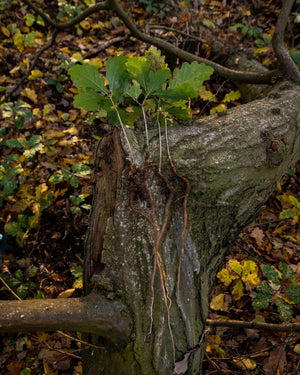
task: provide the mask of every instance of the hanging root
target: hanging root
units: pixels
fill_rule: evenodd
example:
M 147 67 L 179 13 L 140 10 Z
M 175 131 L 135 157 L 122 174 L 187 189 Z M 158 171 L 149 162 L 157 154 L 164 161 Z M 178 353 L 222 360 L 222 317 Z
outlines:
M 173 357 L 175 362 L 175 346 L 173 334 L 170 321 L 170 309 L 171 301 L 168 295 L 167 284 L 167 279 L 162 258 L 159 250 L 163 236 L 167 227 L 168 221 L 169 221 L 170 207 L 174 197 L 174 189 L 166 178 L 158 171 L 156 171 L 157 176 L 162 180 L 169 190 L 169 195 L 164 208 L 164 215 L 163 222 L 160 229 L 157 222 L 156 215 L 156 205 L 152 194 L 148 184 L 148 176 L 149 170 L 152 166 L 149 161 L 149 155 L 147 152 L 145 164 L 142 170 L 139 169 L 135 170 L 136 178 L 138 173 L 142 176 L 144 198 L 149 202 L 150 211 L 148 215 L 134 206 L 133 202 L 136 189 L 133 187 L 130 193 L 130 206 L 133 212 L 139 215 L 149 222 L 152 228 L 153 234 L 153 254 L 154 260 L 153 265 L 153 269 L 151 277 L 151 297 L 149 311 L 150 309 L 150 324 L 149 335 L 151 335 L 153 326 L 153 312 L 155 292 L 154 285 L 156 273 L 157 269 L 159 274 L 162 290 L 164 302 L 167 314 L 168 326 L 171 338 L 173 351 Z M 134 175 L 133 177 L 133 184 L 141 185 L 141 181 L 134 181 Z
M 187 227 L 188 216 L 187 211 L 187 205 L 188 199 L 191 189 L 191 185 L 189 181 L 186 177 L 179 174 L 175 167 L 175 166 L 171 157 L 168 140 L 167 126 L 167 118 L 164 113 L 165 125 L 165 131 L 167 151 L 168 156 L 171 167 L 174 174 L 185 183 L 185 193 L 183 202 L 182 206 L 183 216 L 183 223 L 180 238 L 180 254 L 178 263 L 177 282 L 176 293 L 177 299 L 177 303 L 179 306 L 180 298 L 180 286 L 181 266 L 184 255 L 184 244 Z

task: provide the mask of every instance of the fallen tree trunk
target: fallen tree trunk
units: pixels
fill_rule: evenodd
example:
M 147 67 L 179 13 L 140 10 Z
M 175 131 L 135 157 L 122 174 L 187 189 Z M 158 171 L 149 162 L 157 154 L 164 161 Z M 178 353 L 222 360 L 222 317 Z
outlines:
M 77 331 L 96 334 L 102 337 L 107 346 L 116 349 L 121 347 L 129 341 L 130 333 L 130 320 L 126 312 L 125 307 L 121 303 L 109 301 L 98 295 L 92 294 L 86 297 L 67 299 L 66 298 L 52 299 L 40 299 L 20 301 L 0 301 L 0 332 L 13 332 L 44 331 L 66 330 Z
M 130 168 L 129 158 L 123 162 L 121 148 L 116 131 L 104 139 L 98 150 L 96 187 L 90 228 L 86 249 L 86 293 L 92 287 L 113 300 L 121 300 L 127 307 L 133 320 L 133 334 L 131 342 L 119 353 L 112 353 L 105 350 L 91 350 L 84 353 L 84 374 L 167 374 L 178 373 L 174 363 L 188 357 L 186 374 L 200 374 L 205 345 L 201 344 L 208 311 L 210 291 L 229 244 L 234 240 L 244 226 L 256 216 L 282 176 L 300 158 L 300 98 L 299 87 L 290 83 L 281 83 L 265 98 L 231 109 L 223 116 L 214 116 L 169 128 L 167 137 L 176 172 L 170 168 L 167 156 L 163 157 L 162 176 L 155 167 L 159 160 L 159 141 L 154 129 L 149 140 L 152 165 L 145 161 L 145 140 L 143 134 L 128 134 L 134 151 L 137 170 Z M 183 209 L 188 184 L 191 188 L 187 201 L 187 210 Z M 178 292 L 177 287 L 180 263 L 180 283 Z M 188 224 L 184 232 L 185 218 L 188 214 Z M 184 255 L 182 260 L 182 241 L 184 237 Z

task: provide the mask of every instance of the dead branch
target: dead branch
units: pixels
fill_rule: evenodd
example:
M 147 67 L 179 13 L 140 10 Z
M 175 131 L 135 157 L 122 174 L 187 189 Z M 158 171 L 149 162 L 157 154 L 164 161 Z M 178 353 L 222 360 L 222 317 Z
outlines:
M 287 0 L 282 2 L 282 10 L 278 18 L 274 33 L 272 39 L 272 45 L 275 53 L 280 65 L 280 69 L 290 78 L 300 83 L 300 74 L 298 69 L 296 65 L 286 49 L 284 45 L 284 34 L 289 17 L 290 12 L 294 2 L 294 0 Z
M 102 337 L 111 345 L 117 348 L 121 347 L 129 341 L 130 329 L 130 323 L 124 305 L 118 302 L 108 300 L 100 295 L 90 294 L 89 296 L 80 298 L 40 299 L 17 301 L 0 301 L 0 332 L 12 332 L 45 331 L 66 330 L 97 334 Z
M 0 105 L 1 104 L 5 102 L 11 97 L 30 75 L 32 70 L 34 69 L 39 59 L 44 52 L 52 47 L 55 43 L 58 32 L 58 30 L 55 30 L 49 43 L 44 46 L 40 50 L 36 55 L 32 63 L 28 69 L 28 70 L 13 89 L 0 101 Z
M 277 324 L 267 323 L 253 322 L 255 321 L 250 322 L 234 320 L 213 320 L 207 319 L 206 324 L 211 327 L 220 327 L 239 328 L 243 328 L 263 330 L 271 330 L 279 332 L 300 332 L 300 323 L 287 323 Z
M 133 22 L 129 18 L 127 14 L 118 2 L 117 0 L 107 0 L 104 2 L 98 3 L 86 9 L 72 20 L 65 23 L 57 23 L 50 19 L 44 12 L 39 9 L 28 0 L 23 0 L 31 9 L 42 17 L 47 24 L 59 30 L 65 30 L 74 26 L 92 14 L 100 10 L 113 10 L 124 23 L 134 37 L 144 42 L 155 46 L 167 53 L 173 54 L 182 60 L 189 62 L 196 61 L 200 63 L 204 63 L 212 67 L 216 73 L 225 78 L 243 83 L 262 84 L 266 84 L 274 82 L 280 76 L 280 72 L 278 70 L 270 71 L 262 73 L 246 72 L 230 69 L 207 59 L 200 57 L 174 46 L 168 42 L 158 38 L 149 35 L 139 30 Z
M 57 23 L 55 22 L 51 19 L 42 11 L 28 0 L 22 0 L 26 5 L 36 13 L 42 17 L 46 24 L 47 24 L 53 27 L 58 30 L 65 30 L 69 28 L 73 27 L 79 23 L 92 14 L 93 14 L 101 10 L 108 10 L 110 9 L 108 1 L 101 2 L 87 8 L 71 20 L 67 22 L 63 23 Z

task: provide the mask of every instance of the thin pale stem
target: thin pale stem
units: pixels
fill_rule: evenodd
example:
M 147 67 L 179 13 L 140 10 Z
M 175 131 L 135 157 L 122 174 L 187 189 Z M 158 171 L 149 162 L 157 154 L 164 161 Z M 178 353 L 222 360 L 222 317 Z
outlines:
M 124 125 L 119 113 L 119 112 L 116 105 L 115 104 L 111 95 L 109 95 L 109 97 L 115 110 L 121 127 L 123 132 L 124 137 L 128 147 L 130 156 L 131 158 L 132 165 L 134 165 L 135 164 L 133 152 L 128 138 L 126 132 L 125 125 Z

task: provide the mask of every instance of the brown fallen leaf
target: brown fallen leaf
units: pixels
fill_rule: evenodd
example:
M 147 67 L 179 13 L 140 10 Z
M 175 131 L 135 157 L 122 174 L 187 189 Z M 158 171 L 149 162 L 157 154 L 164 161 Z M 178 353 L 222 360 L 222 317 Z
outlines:
M 250 235 L 255 241 L 258 247 L 260 247 L 262 245 L 264 238 L 264 233 L 260 228 L 256 227 L 255 227 L 250 234 Z

